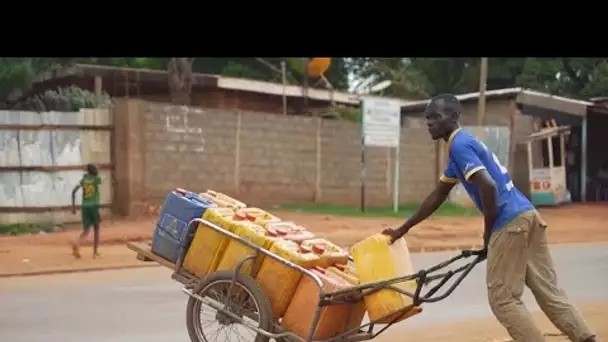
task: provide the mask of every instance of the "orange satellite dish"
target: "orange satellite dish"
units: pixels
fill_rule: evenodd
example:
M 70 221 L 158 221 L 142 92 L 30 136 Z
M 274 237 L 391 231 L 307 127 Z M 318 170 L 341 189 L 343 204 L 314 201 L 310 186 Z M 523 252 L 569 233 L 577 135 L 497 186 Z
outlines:
M 323 75 L 328 69 L 331 63 L 331 58 L 319 57 L 315 57 L 310 60 L 307 66 L 307 72 L 308 76 L 314 76 L 318 77 Z

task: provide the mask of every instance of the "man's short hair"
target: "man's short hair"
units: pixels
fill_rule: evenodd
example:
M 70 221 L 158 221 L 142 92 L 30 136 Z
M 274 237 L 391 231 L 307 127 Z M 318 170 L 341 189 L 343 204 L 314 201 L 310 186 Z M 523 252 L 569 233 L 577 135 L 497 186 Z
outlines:
M 458 99 L 454 95 L 450 94 L 439 94 L 431 99 L 424 112 L 434 112 L 453 117 L 455 119 L 459 119 L 462 112 L 462 107 Z

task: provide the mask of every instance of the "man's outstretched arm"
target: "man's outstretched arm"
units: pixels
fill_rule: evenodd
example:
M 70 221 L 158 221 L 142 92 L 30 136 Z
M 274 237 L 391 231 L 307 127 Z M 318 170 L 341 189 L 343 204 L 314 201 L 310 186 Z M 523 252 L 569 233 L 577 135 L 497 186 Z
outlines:
M 72 212 L 75 213 L 76 211 L 76 195 L 77 191 L 81 188 L 81 184 L 77 184 L 73 189 L 72 194 Z
M 405 234 L 413 227 L 433 214 L 446 199 L 453 187 L 455 186 L 456 182 L 450 182 L 440 181 L 437 185 L 436 189 L 428 195 L 414 214 L 408 219 L 396 230 L 401 236 Z

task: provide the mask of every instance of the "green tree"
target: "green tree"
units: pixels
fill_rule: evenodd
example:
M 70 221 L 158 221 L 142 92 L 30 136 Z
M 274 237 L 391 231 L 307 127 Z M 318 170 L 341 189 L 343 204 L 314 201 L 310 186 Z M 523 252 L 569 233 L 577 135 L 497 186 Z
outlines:
M 111 102 L 109 95 L 104 92 L 99 100 L 94 93 L 75 86 L 68 86 L 70 87 L 59 88 L 55 90 L 48 90 L 41 94 L 36 94 L 16 104 L 12 109 L 28 110 L 41 112 L 50 111 L 63 111 L 68 112 L 73 111 L 77 111 L 83 108 L 106 108 Z
M 518 86 L 558 95 L 584 99 L 608 94 L 608 59 L 604 58 L 489 58 L 488 67 L 487 90 L 498 89 Z M 392 95 L 409 99 L 424 98 L 445 92 L 458 93 L 476 92 L 479 88 L 479 76 L 480 58 L 347 58 L 348 72 L 360 79 L 375 74 L 378 78 L 391 80 L 393 84 L 387 93 Z
M 193 64 L 193 71 L 202 73 L 217 74 L 225 76 L 240 77 L 273 82 L 282 82 L 281 65 L 282 58 L 223 58 L 197 57 Z M 335 89 L 344 90 L 348 88 L 348 71 L 342 58 L 332 58 L 332 63 L 325 75 Z M 303 83 L 304 69 L 300 62 L 302 58 L 285 58 L 287 66 L 287 80 L 289 84 L 296 84 L 300 85 Z M 310 82 L 311 86 L 317 85 L 321 88 L 325 87 L 321 82 Z

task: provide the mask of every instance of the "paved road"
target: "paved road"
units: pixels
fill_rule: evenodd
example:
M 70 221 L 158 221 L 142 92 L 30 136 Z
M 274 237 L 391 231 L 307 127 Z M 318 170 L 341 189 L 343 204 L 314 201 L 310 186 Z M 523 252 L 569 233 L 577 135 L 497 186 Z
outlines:
M 169 279 L 170 271 L 162 268 L 143 269 L 24 278 L 0 279 L 0 340 L 14 342 L 37 342 L 42 341 L 81 342 L 173 342 L 188 341 L 184 320 L 186 297 L 181 291 L 180 285 Z M 554 256 L 558 269 L 559 280 L 574 302 L 581 302 L 608 299 L 608 244 L 589 244 L 585 245 L 562 245 L 553 247 Z M 486 304 L 483 264 L 462 283 L 451 297 L 442 302 L 426 306 L 424 313 L 392 328 L 387 334 L 394 334 L 396 340 L 404 328 L 415 325 L 486 316 L 491 314 Z M 420 268 L 428 266 L 448 258 L 453 253 L 427 253 L 413 255 L 413 263 Z M 525 299 L 531 309 L 536 308 L 530 293 L 526 293 Z

